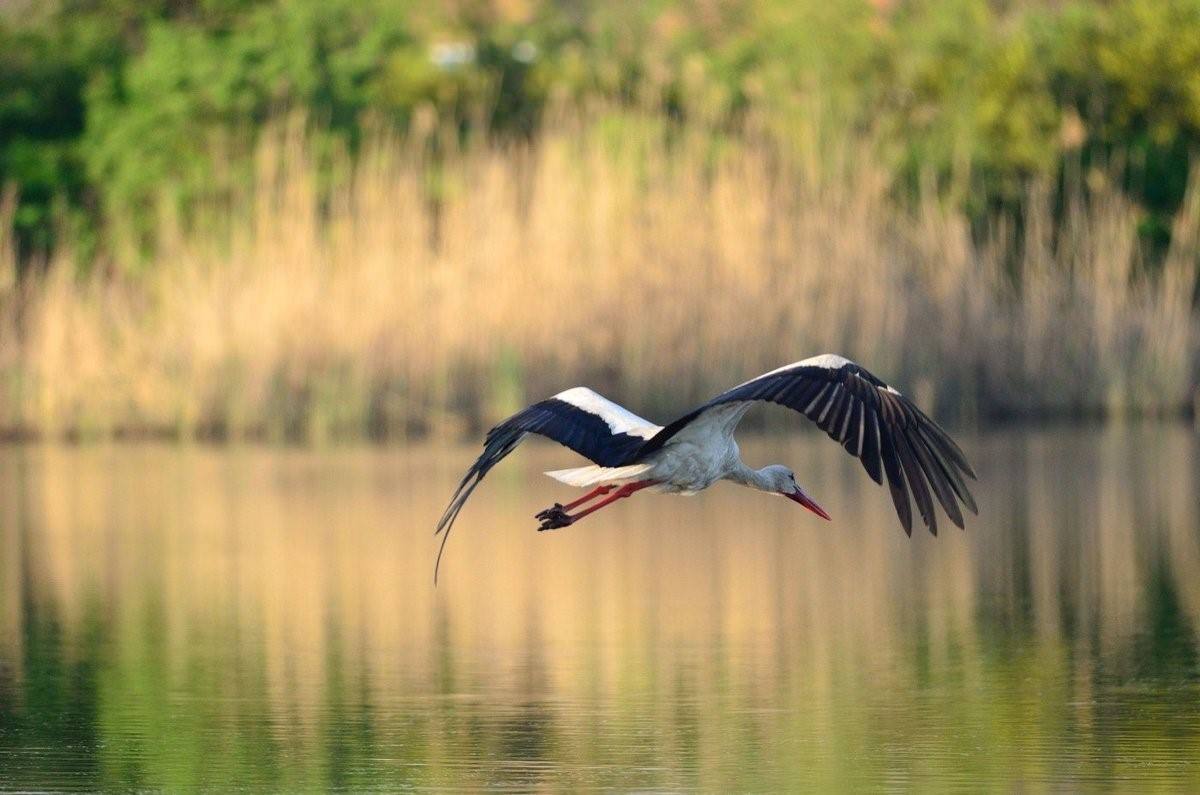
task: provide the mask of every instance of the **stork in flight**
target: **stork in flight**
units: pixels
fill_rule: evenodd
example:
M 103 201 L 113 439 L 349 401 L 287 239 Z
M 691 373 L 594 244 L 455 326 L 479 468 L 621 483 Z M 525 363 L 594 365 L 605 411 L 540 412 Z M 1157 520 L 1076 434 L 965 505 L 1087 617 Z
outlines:
M 722 479 L 786 497 L 828 521 L 831 517 L 799 486 L 791 469 L 778 463 L 755 470 L 742 462 L 733 431 L 755 401 L 772 402 L 801 412 L 860 461 L 871 479 L 882 485 L 884 473 L 901 524 L 908 535 L 912 532 L 911 494 L 925 526 L 936 536 L 935 498 L 955 526 L 964 527 L 959 501 L 973 513 L 979 512 L 962 476 L 977 477 L 957 444 L 912 402 L 853 361 L 829 353 L 786 365 L 730 389 L 661 428 L 585 387 L 574 387 L 522 410 L 487 432 L 483 451 L 461 481 L 434 532 L 444 534 L 435 565 L 435 581 L 450 529 L 469 496 L 488 472 L 530 433 L 546 436 L 591 460 L 593 465 L 545 473 L 566 484 L 591 490 L 576 500 L 540 511 L 538 531 L 566 527 L 602 508 L 643 489 L 691 496 Z

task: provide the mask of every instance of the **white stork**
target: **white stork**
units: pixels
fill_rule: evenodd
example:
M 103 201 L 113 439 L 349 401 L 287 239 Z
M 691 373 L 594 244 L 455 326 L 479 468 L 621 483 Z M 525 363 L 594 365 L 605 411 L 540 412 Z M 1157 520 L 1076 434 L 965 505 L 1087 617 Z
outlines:
M 798 484 L 791 469 L 777 464 L 755 470 L 742 462 L 733 431 L 755 401 L 773 402 L 801 412 L 861 461 L 868 475 L 878 484 L 885 475 L 904 532 L 912 536 L 911 492 L 925 526 L 936 536 L 935 497 L 955 526 L 964 527 L 959 501 L 975 514 L 978 508 L 962 477 L 976 477 L 957 444 L 912 402 L 853 361 L 827 353 L 778 368 L 724 392 L 663 427 L 642 418 L 585 387 L 574 387 L 522 410 L 487 432 L 483 452 L 461 480 L 434 533 L 445 531 L 435 565 L 435 581 L 449 531 L 467 499 L 486 474 L 530 433 L 543 435 L 590 459 L 594 465 L 545 473 L 563 483 L 592 489 L 578 499 L 540 511 L 538 531 L 565 527 L 610 504 L 644 489 L 690 496 L 723 479 L 791 499 L 826 520 L 831 518 Z M 603 496 L 588 508 L 571 511 Z

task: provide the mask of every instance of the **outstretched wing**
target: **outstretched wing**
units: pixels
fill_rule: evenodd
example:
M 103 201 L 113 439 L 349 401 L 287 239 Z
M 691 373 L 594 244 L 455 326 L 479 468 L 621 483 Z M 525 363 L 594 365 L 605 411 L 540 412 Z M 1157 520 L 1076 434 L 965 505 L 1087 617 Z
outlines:
M 907 534 L 911 535 L 912 520 L 909 496 L 910 491 L 925 524 L 935 536 L 938 528 L 932 500 L 934 496 L 955 525 L 964 527 L 959 501 L 973 513 L 979 512 L 963 478 L 976 476 L 956 443 L 912 402 L 859 365 L 838 355 L 826 354 L 787 365 L 732 388 L 670 424 L 646 443 L 639 456 L 647 455 L 660 448 L 685 427 L 716 407 L 747 401 L 766 401 L 786 406 L 804 414 L 858 459 L 874 482 L 881 483 L 884 472 L 898 516 Z
M 435 567 L 435 581 L 449 531 L 469 496 L 491 468 L 509 454 L 530 433 L 545 436 L 581 454 L 600 466 L 615 467 L 631 463 L 643 445 L 663 429 L 585 387 L 575 387 L 527 407 L 490 430 L 485 439 L 484 450 L 462 479 L 437 525 L 435 534 L 445 531 Z

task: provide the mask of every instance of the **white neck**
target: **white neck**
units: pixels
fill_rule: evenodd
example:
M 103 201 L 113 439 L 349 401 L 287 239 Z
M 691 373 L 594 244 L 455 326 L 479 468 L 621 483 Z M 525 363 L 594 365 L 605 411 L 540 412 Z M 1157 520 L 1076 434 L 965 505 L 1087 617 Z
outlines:
M 739 459 L 730 473 L 725 476 L 728 480 L 760 490 L 774 493 L 775 489 L 769 477 L 761 470 L 757 470 L 749 467 Z

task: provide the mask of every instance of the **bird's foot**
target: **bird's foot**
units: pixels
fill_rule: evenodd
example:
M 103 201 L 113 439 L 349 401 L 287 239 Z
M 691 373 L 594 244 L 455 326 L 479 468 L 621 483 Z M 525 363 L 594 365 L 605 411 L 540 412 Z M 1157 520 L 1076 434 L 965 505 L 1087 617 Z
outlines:
M 542 520 L 546 520 L 557 511 L 564 511 L 564 506 L 560 503 L 556 502 L 552 507 L 541 511 L 535 515 L 535 518 Z
M 540 513 L 538 516 L 542 521 L 538 528 L 538 532 L 566 527 L 573 523 L 574 518 L 567 513 L 560 504 L 556 505 Z

